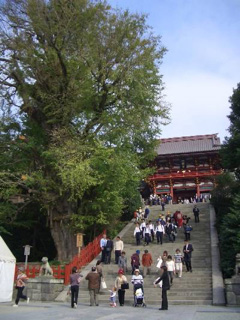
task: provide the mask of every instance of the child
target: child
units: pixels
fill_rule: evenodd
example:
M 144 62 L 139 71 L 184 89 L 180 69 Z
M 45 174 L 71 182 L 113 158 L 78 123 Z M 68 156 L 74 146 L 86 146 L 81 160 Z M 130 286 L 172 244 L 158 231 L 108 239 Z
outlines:
M 125 251 L 122 251 L 121 254 L 120 258 L 119 256 L 118 265 L 119 269 L 123 269 L 124 273 L 128 272 L 127 271 L 127 257 L 125 255 Z
M 110 302 L 110 306 L 112 307 L 116 307 L 116 288 L 114 287 L 113 286 L 112 290 L 109 290 L 110 294 L 110 299 L 109 297 Z
M 180 279 L 182 276 L 182 268 L 183 262 L 182 264 L 183 258 L 183 257 L 181 253 L 180 249 L 176 249 L 176 252 L 174 256 L 175 264 L 175 269 L 178 276 Z

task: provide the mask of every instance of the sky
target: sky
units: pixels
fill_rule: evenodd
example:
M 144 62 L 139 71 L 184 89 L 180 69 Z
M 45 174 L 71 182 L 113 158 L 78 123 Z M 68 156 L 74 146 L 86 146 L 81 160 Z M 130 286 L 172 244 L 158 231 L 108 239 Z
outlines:
M 227 130 L 230 124 L 227 115 L 231 114 L 229 99 L 240 80 L 240 0 L 107 0 L 112 7 L 127 9 L 133 13 L 144 13 L 148 15 L 147 22 L 153 29 L 154 34 L 162 36 L 162 44 L 168 51 L 164 56 L 160 71 L 163 76 L 165 89 L 163 93 L 165 101 L 171 105 L 170 116 L 172 121 L 168 126 L 163 126 L 161 138 L 167 138 L 185 136 L 218 133 L 222 142 L 229 134 Z

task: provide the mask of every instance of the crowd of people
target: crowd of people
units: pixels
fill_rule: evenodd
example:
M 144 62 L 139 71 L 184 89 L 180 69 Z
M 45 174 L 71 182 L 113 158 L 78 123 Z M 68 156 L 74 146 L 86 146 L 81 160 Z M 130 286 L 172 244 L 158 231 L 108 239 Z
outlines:
M 132 254 L 130 263 L 128 263 L 122 239 L 118 236 L 114 242 L 104 235 L 100 242 L 100 246 L 102 251 L 101 261 L 97 261 L 102 265 L 110 263 L 111 259 L 108 258 L 108 253 L 114 250 L 114 261 L 118 266 L 118 272 L 114 283 L 109 291 L 110 295 L 109 299 L 111 307 L 117 307 L 117 299 L 120 306 L 124 306 L 125 300 L 125 292 L 129 287 L 129 282 L 133 284 L 134 305 L 140 304 L 146 306 L 144 298 L 144 278 L 151 276 L 153 264 L 155 264 L 159 274 L 159 278 L 155 279 L 153 284 L 156 288 L 158 284 L 162 290 L 162 305 L 160 310 L 168 310 L 167 292 L 173 284 L 175 277 L 182 278 L 184 265 L 186 272 L 192 272 L 192 267 L 191 260 L 193 247 L 190 241 L 190 234 L 193 229 L 190 223 L 191 218 L 183 214 L 178 210 L 172 214 L 168 211 L 164 214 L 160 214 L 157 220 L 153 221 L 149 219 L 150 209 L 147 205 L 144 210 L 140 207 L 134 214 L 134 220 L 135 224 L 134 235 L 138 247 L 142 242 L 146 247 L 151 243 L 162 244 L 165 242 L 175 242 L 178 233 L 182 228 L 185 238 L 183 249 L 178 248 L 171 254 L 164 250 L 155 263 L 149 250 L 145 249 L 141 257 L 139 249 Z M 196 204 L 193 208 L 193 212 L 195 223 L 199 223 L 199 209 Z M 100 290 L 101 284 L 102 270 L 91 271 L 99 274 L 98 290 Z M 98 299 L 92 300 L 96 296 L 92 296 L 90 300 L 90 304 L 94 303 L 98 306 Z M 128 280 L 127 275 L 131 273 L 131 281 Z M 131 269 L 129 269 L 128 265 L 131 265 Z M 111 248 L 109 252 L 107 248 Z
M 145 204 L 148 205 L 152 206 L 157 205 L 161 205 L 163 209 L 165 205 L 168 204 L 173 204 L 173 199 L 171 195 L 169 194 L 163 195 L 151 194 L 147 200 L 146 198 Z M 211 198 L 211 194 L 209 193 L 205 194 L 199 194 L 201 195 L 195 194 L 194 196 L 190 197 L 183 197 L 179 196 L 175 201 L 174 203 L 181 204 L 186 204 L 193 203 L 193 204 L 202 202 L 203 203 L 209 202 Z
M 192 272 L 191 258 L 193 247 L 189 242 L 192 229 L 190 222 L 191 218 L 187 215 L 183 215 L 179 210 L 174 213 L 166 212 L 166 215 L 160 214 L 156 221 L 149 220 L 150 209 L 147 205 L 144 211 L 141 207 L 135 212 L 134 217 L 135 225 L 134 232 L 134 236 L 136 240 L 136 245 L 139 246 L 143 240 L 145 246 L 147 246 L 151 243 L 163 244 L 165 241 L 170 242 L 174 242 L 181 227 L 186 238 L 183 249 L 177 248 L 173 254 L 169 254 L 166 250 L 158 258 L 156 262 L 156 267 L 159 271 L 159 277 L 154 282 L 154 286 L 160 285 L 162 289 L 162 305 L 160 310 L 168 310 L 167 292 L 173 284 L 175 277 L 181 278 L 183 273 L 183 266 L 185 266 L 186 272 Z M 114 252 L 114 261 L 118 266 L 118 272 L 114 284 L 110 290 L 110 304 L 113 308 L 117 306 L 116 298 L 118 297 L 119 306 L 124 306 L 125 300 L 125 292 L 129 287 L 129 282 L 126 274 L 131 273 L 131 282 L 133 286 L 134 303 L 137 304 L 139 300 L 143 306 L 145 306 L 144 293 L 144 278 L 150 275 L 154 261 L 149 250 L 145 249 L 141 257 L 138 249 L 132 254 L 130 264 L 132 269 L 129 269 L 126 254 L 124 250 L 124 244 L 119 235 L 114 242 L 104 235 L 100 243 L 102 254 L 102 259 L 98 263 L 105 264 L 110 262 L 106 257 L 107 253 L 106 248 L 111 248 Z M 195 223 L 199 223 L 199 210 L 195 204 L 193 211 Z M 100 279 L 102 276 L 102 271 L 95 271 L 100 273 Z M 101 281 L 99 281 L 99 290 L 101 285 Z M 99 303 L 95 302 L 96 306 Z
M 137 246 L 141 245 L 142 241 L 144 242 L 144 245 L 148 245 L 156 240 L 157 243 L 162 245 L 164 241 L 175 242 L 176 238 L 178 234 L 178 229 L 183 228 L 185 237 L 186 240 L 190 240 L 190 234 L 193 229 L 190 223 L 191 217 L 182 214 L 178 209 L 173 215 L 168 211 L 165 216 L 161 213 L 156 221 L 149 220 L 147 215 L 139 210 L 136 210 L 137 214 L 134 215 L 135 225 L 134 232 L 134 236 L 136 240 L 136 244 Z M 199 210 L 195 204 L 193 211 L 195 219 L 195 223 L 199 223 Z
M 85 278 L 88 282 L 88 287 L 90 298 L 90 306 L 99 306 L 99 301 L 98 297 L 101 287 L 106 289 L 106 282 L 104 287 L 102 286 L 104 282 L 103 265 L 112 263 L 112 250 L 114 253 L 114 262 L 118 267 L 116 278 L 109 292 L 110 296 L 109 298 L 111 307 L 117 307 L 116 299 L 118 298 L 119 306 L 124 306 L 125 300 L 125 290 L 129 289 L 129 281 L 126 274 L 131 274 L 131 282 L 133 286 L 134 306 L 139 305 L 146 306 L 144 296 L 144 278 L 151 276 L 153 264 L 157 268 L 159 276 L 153 283 L 155 288 L 158 284 L 162 290 L 162 305 L 160 310 L 168 310 L 167 292 L 173 284 L 175 276 L 181 279 L 184 265 L 186 272 L 192 272 L 192 266 L 191 262 L 193 247 L 190 241 L 190 234 L 193 229 L 190 223 L 191 217 L 184 215 L 178 210 L 172 214 L 168 211 L 166 215 L 160 214 L 156 221 L 149 220 L 150 209 L 147 205 L 145 209 L 139 208 L 134 216 L 135 223 L 134 234 L 137 247 L 143 242 L 146 247 L 151 243 L 162 244 L 166 241 L 174 243 L 181 228 L 185 236 L 185 240 L 182 252 L 179 247 L 171 254 L 165 250 L 159 256 L 155 262 L 149 250 L 145 249 L 141 257 L 138 248 L 131 256 L 131 260 L 129 265 L 124 248 L 124 243 L 120 236 L 116 237 L 115 242 L 104 234 L 100 241 L 101 253 L 101 258 L 86 276 Z M 83 277 L 74 266 L 70 278 L 69 294 L 71 294 L 71 308 L 77 308 L 78 300 L 79 287 Z M 29 302 L 29 298 L 23 294 L 23 292 L 27 278 L 22 269 L 19 268 L 16 285 L 17 291 L 17 297 L 14 306 L 18 306 L 19 300 L 23 299 Z M 195 223 L 200 223 L 199 216 L 200 212 L 198 207 L 194 204 L 193 212 Z M 131 269 L 127 266 L 131 265 Z

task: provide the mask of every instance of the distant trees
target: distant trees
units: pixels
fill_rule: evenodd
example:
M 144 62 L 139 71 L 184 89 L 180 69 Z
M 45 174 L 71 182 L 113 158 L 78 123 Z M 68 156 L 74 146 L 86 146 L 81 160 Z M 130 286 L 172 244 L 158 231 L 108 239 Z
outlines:
M 221 153 L 223 164 L 225 168 L 228 172 L 219 177 L 217 181 L 217 186 L 213 192 L 212 202 L 216 208 L 217 214 L 217 226 L 219 234 L 221 257 L 221 263 L 224 277 L 229 277 L 233 275 L 235 264 L 235 255 L 240 252 L 240 171 L 240 84 L 238 84 L 236 89 L 233 90 L 233 94 L 229 100 L 231 104 L 230 108 L 231 110 L 229 117 L 231 123 L 229 128 L 230 136 L 225 139 Z
M 8 224 L 14 224 L 21 213 L 26 212 L 31 208 L 40 208 L 34 214 L 45 214 L 57 251 L 58 259 L 67 260 L 76 252 L 74 232 L 83 231 L 92 237 L 106 226 L 114 225 L 121 214 L 123 208 L 130 205 L 129 209 L 133 210 L 139 203 L 138 191 L 139 181 L 148 174 L 147 164 L 154 156 L 154 149 L 160 130 L 161 122 L 167 120 L 168 110 L 161 99 L 163 86 L 159 68 L 166 49 L 161 46 L 160 39 L 152 34 L 143 15 L 131 14 L 127 11 L 115 11 L 104 1 L 76 0 L 7 0 L 1 7 L 0 50 L 0 95 L 2 99 L 1 125 L 0 182 L 0 218 L 3 231 L 7 231 Z M 25 220 L 25 226 L 30 223 Z

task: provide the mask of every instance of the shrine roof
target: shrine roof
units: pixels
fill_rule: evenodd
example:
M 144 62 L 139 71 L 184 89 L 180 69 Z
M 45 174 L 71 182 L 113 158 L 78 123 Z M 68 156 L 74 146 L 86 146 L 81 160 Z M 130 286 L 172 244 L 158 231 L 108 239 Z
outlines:
M 202 152 L 215 151 L 220 150 L 221 146 L 220 139 L 217 135 L 218 134 L 211 134 L 207 135 L 201 135 L 191 136 L 179 137 L 164 139 L 160 139 L 160 144 L 157 150 L 158 155 L 174 154 L 193 153 Z

